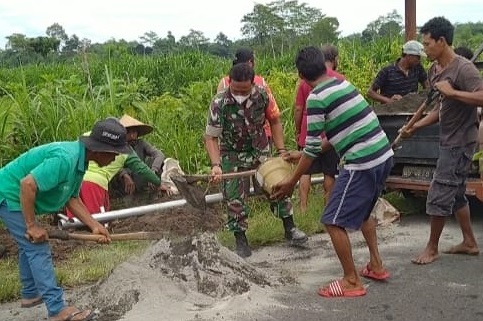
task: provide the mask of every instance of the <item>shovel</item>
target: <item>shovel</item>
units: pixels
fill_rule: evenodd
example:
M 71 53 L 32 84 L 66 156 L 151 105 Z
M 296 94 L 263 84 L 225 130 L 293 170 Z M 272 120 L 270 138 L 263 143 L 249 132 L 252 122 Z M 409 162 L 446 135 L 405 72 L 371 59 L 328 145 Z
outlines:
M 70 233 L 66 231 L 62 230 L 49 230 L 48 233 L 49 239 L 70 240 L 75 240 L 92 241 L 97 242 L 101 235 L 80 233 Z M 132 232 L 134 233 L 116 234 L 111 234 L 110 237 L 112 241 L 140 240 L 158 240 L 163 238 L 162 233 L 156 232 Z M 26 233 L 25 237 L 30 240 L 30 236 Z
M 209 182 L 211 175 L 172 175 L 171 179 L 189 204 L 195 208 L 198 208 L 204 210 L 206 209 L 206 203 L 205 196 L 207 189 L 204 191 L 196 185 L 193 184 L 202 181 Z M 248 171 L 236 172 L 232 173 L 222 174 L 222 179 L 231 179 L 236 178 L 247 177 L 252 176 L 256 174 L 256 170 L 250 170 Z
M 432 88 L 428 93 L 427 97 L 424 101 L 419 107 L 411 118 L 407 123 L 405 127 L 409 129 L 413 127 L 416 122 L 422 117 L 425 110 L 439 95 L 439 93 L 436 89 Z M 399 149 L 398 145 L 400 141 L 403 137 L 402 136 L 402 132 L 403 131 L 399 130 L 399 133 L 395 139 L 392 143 L 391 146 L 393 150 Z
M 436 89 L 432 88 L 428 94 L 426 99 L 417 110 L 415 113 L 405 126 L 406 128 L 410 128 L 421 118 L 423 113 L 427 106 L 428 106 L 439 96 L 439 92 Z M 473 64 L 478 57 L 483 51 L 483 42 L 475 52 L 473 56 L 470 60 Z M 402 134 L 400 132 L 391 145 L 391 147 L 395 150 L 399 148 L 397 146 L 402 138 Z

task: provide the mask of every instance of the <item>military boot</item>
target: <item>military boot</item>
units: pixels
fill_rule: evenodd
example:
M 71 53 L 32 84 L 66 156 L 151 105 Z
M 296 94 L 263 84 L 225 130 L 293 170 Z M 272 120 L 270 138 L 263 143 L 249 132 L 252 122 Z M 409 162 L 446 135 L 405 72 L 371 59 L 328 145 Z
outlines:
M 248 240 L 247 239 L 244 231 L 239 231 L 241 232 L 236 232 L 234 233 L 236 245 L 236 249 L 235 250 L 237 254 L 238 255 L 243 258 L 245 258 L 251 256 L 252 254 L 251 250 L 248 244 Z
M 293 221 L 293 216 L 289 216 L 282 219 L 285 232 L 285 239 L 293 245 L 297 245 L 305 243 L 308 239 L 307 235 L 296 227 Z

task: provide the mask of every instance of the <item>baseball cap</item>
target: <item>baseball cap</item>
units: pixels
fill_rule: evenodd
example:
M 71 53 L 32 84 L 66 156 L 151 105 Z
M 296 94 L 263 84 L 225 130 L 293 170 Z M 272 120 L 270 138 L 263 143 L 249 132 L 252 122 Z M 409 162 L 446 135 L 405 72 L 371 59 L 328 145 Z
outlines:
M 119 154 L 127 154 L 131 152 L 131 149 L 127 143 L 126 134 L 127 132 L 124 126 L 120 123 L 118 119 L 113 117 L 110 117 L 103 120 L 96 122 L 88 136 L 80 136 L 79 140 L 84 143 L 87 149 L 94 152 L 107 152 Z
M 426 54 L 425 54 L 423 45 L 419 42 L 414 40 L 410 40 L 403 45 L 403 54 L 414 55 L 419 56 L 426 57 Z

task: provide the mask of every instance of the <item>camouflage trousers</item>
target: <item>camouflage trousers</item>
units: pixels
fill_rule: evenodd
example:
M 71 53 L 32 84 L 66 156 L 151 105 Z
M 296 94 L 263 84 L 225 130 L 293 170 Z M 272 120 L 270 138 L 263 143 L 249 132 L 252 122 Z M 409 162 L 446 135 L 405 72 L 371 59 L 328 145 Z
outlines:
M 228 219 L 226 226 L 228 230 L 233 232 L 244 231 L 248 228 L 247 218 L 249 218 L 250 210 L 245 202 L 250 190 L 251 181 L 253 181 L 253 186 L 255 190 L 261 191 L 261 188 L 256 180 L 249 177 L 243 178 L 231 179 L 223 180 L 222 185 L 222 190 L 224 199 L 227 205 Z M 221 162 L 223 173 L 247 171 L 247 170 L 256 169 L 260 162 L 252 157 L 241 157 L 242 155 L 238 153 L 237 157 L 226 155 L 222 155 Z M 293 215 L 293 210 L 290 198 L 279 201 L 270 201 L 270 209 L 275 216 L 282 219 Z

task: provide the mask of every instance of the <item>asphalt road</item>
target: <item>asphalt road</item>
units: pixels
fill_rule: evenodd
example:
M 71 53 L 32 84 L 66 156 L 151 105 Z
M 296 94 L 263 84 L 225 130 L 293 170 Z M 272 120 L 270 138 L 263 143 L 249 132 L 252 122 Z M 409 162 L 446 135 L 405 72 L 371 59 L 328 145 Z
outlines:
M 448 255 L 442 254 L 439 259 L 430 265 L 420 266 L 411 263 L 410 259 L 418 253 L 426 243 L 429 230 L 427 215 L 404 217 L 402 222 L 388 229 L 382 229 L 379 234 L 382 239 L 380 245 L 381 254 L 393 276 L 388 282 L 380 283 L 372 281 L 365 281 L 368 293 L 365 297 L 326 299 L 317 295 L 316 290 L 319 286 L 341 276 L 341 271 L 332 251 L 326 251 L 328 243 L 323 246 L 322 255 L 308 256 L 306 265 L 293 265 L 295 269 L 299 269 L 300 285 L 281 289 L 274 297 L 281 304 L 272 308 L 268 307 L 260 311 L 243 313 L 236 318 L 237 321 L 265 321 L 352 320 L 392 321 L 413 320 L 451 320 L 468 321 L 483 320 L 483 256 Z M 443 232 L 440 250 L 460 241 L 460 231 L 455 221 L 450 221 Z M 368 256 L 359 237 L 354 233 L 351 237 L 355 247 L 354 256 L 357 264 L 363 265 Z M 474 218 L 474 230 L 480 245 L 483 246 L 483 220 L 481 216 Z

